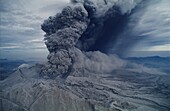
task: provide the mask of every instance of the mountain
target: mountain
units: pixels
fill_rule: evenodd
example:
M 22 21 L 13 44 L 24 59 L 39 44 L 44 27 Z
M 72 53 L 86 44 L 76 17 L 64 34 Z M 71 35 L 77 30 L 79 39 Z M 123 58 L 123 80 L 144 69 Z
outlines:
M 19 65 L 26 63 L 25 61 L 21 60 L 12 60 L 4 59 L 0 59 L 0 80 L 4 80 L 6 78 L 19 67 Z
M 170 65 L 170 57 L 162 57 L 156 56 L 152 56 L 150 57 L 130 57 L 125 60 L 127 60 L 131 62 L 132 62 L 143 65 L 144 66 L 151 68 L 155 68 L 160 70 L 168 74 L 170 74 L 170 67 L 169 69 Z
M 19 66 L 23 64 L 27 64 L 32 65 L 36 63 L 38 61 L 31 61 L 17 60 L 12 60 L 4 59 L 0 59 L 0 80 L 4 80 L 6 78 L 11 74 L 16 71 Z
M 42 66 L 43 65 L 38 64 L 31 67 L 23 67 L 19 69 L 2 82 L 1 80 L 1 93 L 0 97 L 1 101 L 0 105 L 1 111 L 56 111 L 125 111 L 123 110 L 132 111 L 140 111 L 144 110 L 151 111 L 168 111 L 170 108 L 170 101 L 169 97 L 170 93 L 170 85 L 169 78 L 170 80 L 170 75 L 164 74 L 159 74 L 159 72 L 154 74 L 150 74 L 146 72 L 141 73 L 137 71 L 130 70 L 126 67 L 114 70 L 110 73 L 105 73 L 105 74 L 90 72 L 86 71 L 84 75 L 69 75 L 66 79 L 58 78 L 55 79 L 43 78 L 39 76 Z

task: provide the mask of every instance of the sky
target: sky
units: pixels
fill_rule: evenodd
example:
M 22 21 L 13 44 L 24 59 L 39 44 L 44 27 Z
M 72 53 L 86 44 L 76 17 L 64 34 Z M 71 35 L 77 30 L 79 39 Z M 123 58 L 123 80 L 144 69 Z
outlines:
M 144 9 L 137 11 L 137 13 L 134 13 L 131 18 L 132 23 L 137 20 L 137 22 L 133 28 L 132 27 L 133 32 L 136 32 L 140 39 L 140 41 L 135 45 L 132 48 L 129 54 L 129 56 L 137 55 L 142 56 L 148 56 L 148 55 L 152 56 L 156 55 L 161 56 L 170 56 L 170 6 L 170 0 L 153 0 L 149 2 L 147 7 Z M 134 54 L 135 53 L 137 54 Z
M 54 15 L 62 10 L 62 8 L 69 4 L 69 0 L 0 0 L 0 58 L 17 59 L 44 59 L 48 56 L 48 52 L 43 40 L 44 33 L 41 29 L 41 25 L 45 19 L 52 15 Z M 160 0 L 158 1 L 156 0 L 152 2 L 151 1 L 150 5 L 143 10 L 138 11 L 138 13 L 133 14 L 131 18 L 132 23 L 137 20 L 135 24 L 132 29 L 135 33 L 136 31 L 139 36 L 145 39 L 142 39 L 131 48 L 127 54 L 127 56 L 170 56 L 170 0 Z
M 19 59 L 23 59 L 42 58 L 46 58 L 48 53 L 48 52 L 43 40 L 44 37 L 43 37 L 45 33 L 41 30 L 41 25 L 45 19 L 47 19 L 49 16 L 54 15 L 58 12 L 60 12 L 65 5 L 70 1 L 68 0 L 0 0 L 0 58 Z

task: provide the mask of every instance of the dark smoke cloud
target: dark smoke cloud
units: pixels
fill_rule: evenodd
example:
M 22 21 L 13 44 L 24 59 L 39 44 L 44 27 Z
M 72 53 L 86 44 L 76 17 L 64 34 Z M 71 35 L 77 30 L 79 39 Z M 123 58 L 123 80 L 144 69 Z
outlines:
M 83 34 L 79 40 L 79 41 L 76 46 L 82 50 L 89 51 L 94 51 L 98 50 L 105 53 L 110 53 L 108 52 L 119 54 L 119 48 L 120 48 L 122 53 L 122 46 L 115 47 L 117 48 L 115 50 L 111 52 L 110 49 L 112 49 L 114 45 L 115 44 L 122 38 L 119 36 L 125 29 L 129 20 L 129 17 L 134 9 L 142 0 L 133 0 L 131 1 L 117 0 L 72 0 L 73 3 L 77 3 L 78 2 L 82 3 L 89 14 L 90 23 L 89 24 L 87 29 Z M 125 52 L 125 47 L 124 50 Z
M 88 21 L 87 16 L 88 18 L 88 14 L 87 12 L 81 4 L 70 7 L 69 5 L 68 7 L 64 8 L 62 12 L 53 17 L 48 17 L 50 18 L 43 23 L 45 24 L 42 24 L 42 30 L 46 32 L 45 39 L 46 41 L 46 45 L 50 53 L 48 56 L 48 62 L 44 67 L 42 71 L 42 73 L 45 77 L 46 76 L 53 78 L 59 76 L 65 76 L 69 74 L 72 68 L 73 61 L 75 52 L 74 48 L 76 48 L 74 46 L 78 40 L 81 36 L 84 31 L 85 31 L 87 27 Z
M 49 17 L 49 19 L 44 21 L 42 25 L 42 30 L 46 32 L 45 38 L 45 42 L 48 49 L 49 50 L 48 61 L 42 68 L 41 76 L 53 78 L 59 77 L 64 78 L 71 74 L 75 75 L 79 75 L 91 73 L 109 73 L 116 69 L 124 66 L 127 63 L 114 55 L 107 55 L 100 52 L 105 52 L 107 44 L 111 42 L 115 43 L 117 39 L 119 33 L 123 30 L 123 26 L 126 25 L 126 21 L 128 16 L 132 10 L 141 0 L 128 1 L 118 0 L 74 0 L 72 5 L 68 6 L 61 12 L 52 17 Z M 126 1 L 126 5 L 122 5 L 125 3 Z
M 114 52 L 120 53 L 120 55 L 128 56 L 128 52 L 130 56 L 152 56 L 157 55 L 162 56 L 169 56 L 169 54 L 168 53 L 164 55 L 161 51 L 168 51 L 168 47 L 167 49 L 165 44 L 169 44 L 169 38 L 170 32 L 169 27 L 170 23 L 169 19 L 170 17 L 170 13 L 169 9 L 170 1 L 168 0 L 155 0 L 153 1 L 145 1 L 143 2 L 135 8 L 131 14 L 129 18 L 129 19 L 128 23 L 123 31 L 118 37 L 116 44 L 111 44 L 113 43 L 108 44 L 109 47 L 113 47 L 107 52 L 116 53 Z M 161 47 L 165 47 L 165 48 L 159 49 L 159 45 Z M 118 51 L 120 50 L 124 50 L 122 52 Z

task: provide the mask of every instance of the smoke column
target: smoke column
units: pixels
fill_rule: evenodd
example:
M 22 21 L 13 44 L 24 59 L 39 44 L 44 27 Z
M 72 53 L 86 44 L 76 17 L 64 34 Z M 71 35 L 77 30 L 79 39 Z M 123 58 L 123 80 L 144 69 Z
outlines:
M 41 72 L 41 76 L 49 78 L 54 78 L 58 77 L 63 78 L 67 78 L 67 76 L 71 74 L 76 76 L 85 75 L 92 73 L 110 73 L 115 69 L 123 66 L 126 63 L 115 55 L 105 54 L 107 45 L 110 41 L 114 44 L 118 38 L 118 34 L 122 31 L 127 22 L 127 18 L 131 12 L 142 0 L 125 0 L 127 1 L 121 0 L 72 0 L 70 5 L 63 9 L 63 11 L 48 19 L 43 22 L 42 27 L 42 31 L 46 32 L 45 39 L 45 43 L 49 51 L 48 61 L 43 67 Z

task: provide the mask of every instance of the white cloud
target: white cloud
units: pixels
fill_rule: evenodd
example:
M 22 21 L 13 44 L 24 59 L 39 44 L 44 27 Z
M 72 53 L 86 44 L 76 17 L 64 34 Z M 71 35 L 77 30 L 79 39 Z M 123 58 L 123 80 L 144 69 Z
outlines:
M 135 45 L 136 46 L 132 48 L 132 51 L 170 51 L 170 46 L 169 48 L 170 40 L 170 1 L 168 0 L 161 0 L 157 1 L 149 1 L 149 3 L 146 7 L 134 14 L 133 14 L 131 19 L 132 21 L 133 22 L 137 20 L 138 20 L 137 23 L 133 29 L 133 33 L 134 31 L 136 34 L 136 38 L 139 37 L 137 38 L 141 41 L 138 41 L 139 43 Z
M 19 46 L 0 46 L 0 49 L 14 49 L 19 48 Z
M 161 45 L 153 46 L 148 48 L 147 51 L 170 51 L 170 44 L 163 44 L 165 45 Z
M 157 34 L 161 34 L 163 35 L 158 37 L 166 37 L 161 33 L 168 33 L 169 36 L 170 34 L 170 33 L 167 32 L 170 32 L 170 6 L 169 8 L 170 4 L 170 1 L 168 0 L 160 0 L 159 2 L 155 3 L 155 4 L 151 2 L 143 14 L 140 18 L 139 22 L 135 28 L 137 29 L 135 30 L 141 32 L 141 35 L 144 34 L 148 36 L 157 36 Z
M 10 30 L 20 32 L 31 31 L 35 29 L 32 27 L 28 27 L 20 25 L 22 24 L 12 25 L 9 24 L 5 26 L 0 26 L 0 30 L 5 30 L 9 31 Z
M 40 39 L 34 39 L 26 41 L 24 42 L 27 43 L 40 43 L 44 42 L 43 39 L 39 38 Z

